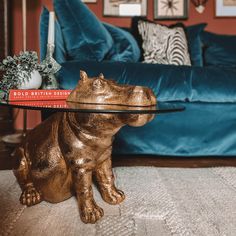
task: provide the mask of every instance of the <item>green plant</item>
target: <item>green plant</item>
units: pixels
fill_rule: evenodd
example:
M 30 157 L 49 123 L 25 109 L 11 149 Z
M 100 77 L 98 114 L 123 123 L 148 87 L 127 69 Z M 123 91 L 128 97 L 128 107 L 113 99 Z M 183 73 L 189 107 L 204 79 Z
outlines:
M 38 63 L 38 57 L 36 52 L 32 51 L 26 51 L 24 52 L 20 52 L 20 54 L 18 55 L 14 55 L 13 57 L 9 56 L 4 59 L 0 65 L 0 70 L 4 71 L 5 72 L 1 81 L 0 82 L 0 89 L 7 92 L 11 89 L 16 89 L 20 85 L 30 80 L 31 76 L 31 74 L 34 70 L 38 70 L 38 71 L 42 70 L 42 66 Z

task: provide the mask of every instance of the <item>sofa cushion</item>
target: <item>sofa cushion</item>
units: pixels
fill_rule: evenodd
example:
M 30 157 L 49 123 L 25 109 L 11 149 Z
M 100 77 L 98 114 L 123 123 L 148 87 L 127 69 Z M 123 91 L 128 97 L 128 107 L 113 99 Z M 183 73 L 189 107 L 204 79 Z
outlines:
M 191 64 L 195 66 L 203 66 L 203 52 L 202 47 L 201 34 L 206 26 L 208 24 L 203 23 L 201 24 L 200 24 L 184 27 L 186 32 L 188 43 L 189 52 L 190 54 Z
M 236 34 L 235 36 L 231 35 L 223 35 L 207 32 L 203 32 L 201 35 L 202 40 L 204 45 L 204 64 L 207 65 L 228 66 L 236 66 Z
M 92 60 L 99 61 L 103 60 L 105 56 L 113 46 L 113 41 L 111 36 L 103 25 L 97 18 L 88 8 L 86 5 L 79 0 L 54 0 L 54 8 L 60 24 L 65 42 L 66 47 L 69 59 L 72 60 Z
M 105 61 L 101 62 L 87 61 L 82 62 L 70 61 L 62 64 L 62 69 L 60 70 L 58 75 L 59 83 L 62 89 L 73 89 L 77 85 L 79 77 L 78 77 L 80 69 L 86 71 L 90 77 L 93 77 L 103 73 L 106 78 L 116 80 L 118 83 L 123 84 L 146 86 L 152 89 L 157 97 L 159 101 L 184 101 L 191 96 L 191 88 L 189 83 L 191 75 L 191 71 L 189 66 L 159 65 L 161 64 L 150 64 L 138 62 L 134 63 L 122 62 L 117 62 Z
M 219 103 L 236 102 L 236 68 L 232 67 L 227 67 L 223 68 L 214 66 L 208 66 L 204 67 L 193 67 L 191 71 L 191 75 L 190 77 L 192 90 L 191 88 L 191 96 L 188 101 L 197 102 L 206 102 Z
M 191 64 L 194 66 L 202 66 L 203 64 L 202 49 L 201 36 L 200 36 L 206 25 L 205 23 L 190 26 L 186 26 L 182 23 L 178 23 L 170 26 L 171 28 L 178 27 L 182 27 L 185 31 L 187 37 L 189 53 L 190 54 Z M 132 18 L 131 29 L 132 33 L 137 41 L 142 53 L 141 58 L 142 61 L 143 59 L 143 52 L 142 45 L 143 41 L 141 36 L 138 30 L 138 22 L 141 20 L 146 21 L 148 20 L 144 17 L 134 17 Z
M 128 32 L 122 29 L 106 23 L 103 23 L 103 24 L 113 38 L 113 45 L 112 47 L 106 56 L 106 60 L 114 61 L 135 62 L 139 61 L 140 57 L 140 50 L 138 45 L 136 41 L 132 35 Z
M 45 59 L 47 51 L 48 28 L 49 16 L 49 11 L 45 8 L 43 8 L 40 19 L 40 57 L 41 61 Z M 55 39 L 56 37 L 55 44 L 54 57 L 58 63 L 61 63 L 67 61 L 67 52 L 66 52 L 64 39 L 61 30 L 61 28 L 57 20 L 55 22 Z
M 140 50 L 138 45 L 136 41 L 132 35 L 128 32 L 112 25 L 103 22 L 103 25 L 109 34 L 112 38 L 112 46 L 103 59 L 107 60 L 116 61 L 127 61 L 127 62 L 131 61 L 135 62 L 140 60 Z M 75 58 L 68 58 L 62 33 L 59 22 L 56 19 L 56 38 L 55 42 L 56 46 L 54 57 L 59 63 L 71 59 Z M 44 8 L 41 15 L 40 28 L 40 46 L 42 58 L 45 58 L 47 41 L 48 27 L 49 11 L 45 8 Z
M 169 28 L 152 22 L 144 21 L 140 20 L 138 23 L 138 28 L 143 40 L 142 46 L 144 51 L 144 62 L 151 63 L 165 64 L 182 65 L 191 65 L 190 58 L 188 51 L 188 46 L 186 38 L 185 33 L 182 27 Z
M 185 66 L 163 65 L 159 64 L 135 63 L 112 62 L 106 61 L 102 62 L 86 61 L 82 62 L 71 61 L 62 64 L 62 68 L 59 72 L 58 76 L 60 85 L 62 89 L 74 89 L 78 82 L 79 71 L 83 70 L 87 72 L 89 76 L 94 77 L 101 73 L 104 73 L 105 77 L 113 79 L 122 84 L 128 84 L 146 86 L 152 89 L 157 97 L 158 101 L 178 101 L 201 102 L 223 103 L 230 102 L 236 102 L 236 68 L 232 67 L 226 67 L 223 69 L 219 67 L 195 67 Z

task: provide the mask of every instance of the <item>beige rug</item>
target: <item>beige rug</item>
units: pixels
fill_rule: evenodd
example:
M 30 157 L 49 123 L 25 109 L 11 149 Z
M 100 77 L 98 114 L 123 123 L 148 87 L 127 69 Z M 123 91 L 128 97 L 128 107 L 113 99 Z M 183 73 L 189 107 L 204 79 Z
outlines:
M 76 200 L 72 198 L 62 203 L 53 205 L 45 202 L 30 208 L 26 208 L 18 203 L 18 199 L 20 195 L 20 190 L 11 171 L 0 171 L 0 235 L 31 236 L 69 236 L 71 235 L 82 236 L 166 236 L 177 235 L 182 236 L 186 235 L 207 236 L 236 236 L 236 168 L 216 168 L 194 169 L 166 168 L 144 167 L 124 167 L 122 168 L 115 168 L 115 172 L 117 180 L 117 184 L 126 194 L 126 198 L 125 202 L 117 206 L 110 206 L 102 201 L 97 191 L 95 191 L 95 197 L 99 205 L 104 208 L 105 215 L 96 225 L 85 225 L 80 221 Z

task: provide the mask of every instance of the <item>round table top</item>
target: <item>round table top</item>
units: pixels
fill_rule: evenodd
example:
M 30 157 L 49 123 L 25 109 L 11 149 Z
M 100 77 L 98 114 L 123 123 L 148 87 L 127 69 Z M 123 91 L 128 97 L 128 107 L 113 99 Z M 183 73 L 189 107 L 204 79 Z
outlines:
M 0 106 L 6 106 L 14 108 L 18 108 L 30 110 L 49 110 L 57 112 L 68 112 L 91 113 L 114 113 L 137 114 L 155 114 L 162 113 L 177 112 L 185 110 L 185 107 L 171 103 L 158 102 L 156 106 L 135 106 L 115 105 L 93 104 L 84 104 L 80 103 L 68 102 L 66 100 L 34 101 L 12 101 L 0 100 Z

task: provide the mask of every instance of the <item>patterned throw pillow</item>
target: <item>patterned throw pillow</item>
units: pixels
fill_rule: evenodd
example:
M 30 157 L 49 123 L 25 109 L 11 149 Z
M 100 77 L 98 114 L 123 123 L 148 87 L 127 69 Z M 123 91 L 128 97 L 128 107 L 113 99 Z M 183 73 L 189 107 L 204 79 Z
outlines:
M 143 40 L 142 46 L 144 51 L 144 62 L 151 63 L 165 64 L 182 65 L 191 65 L 190 56 L 189 56 L 187 40 L 186 39 L 185 33 L 182 27 L 170 28 L 158 24 L 145 21 L 138 21 L 138 28 Z

